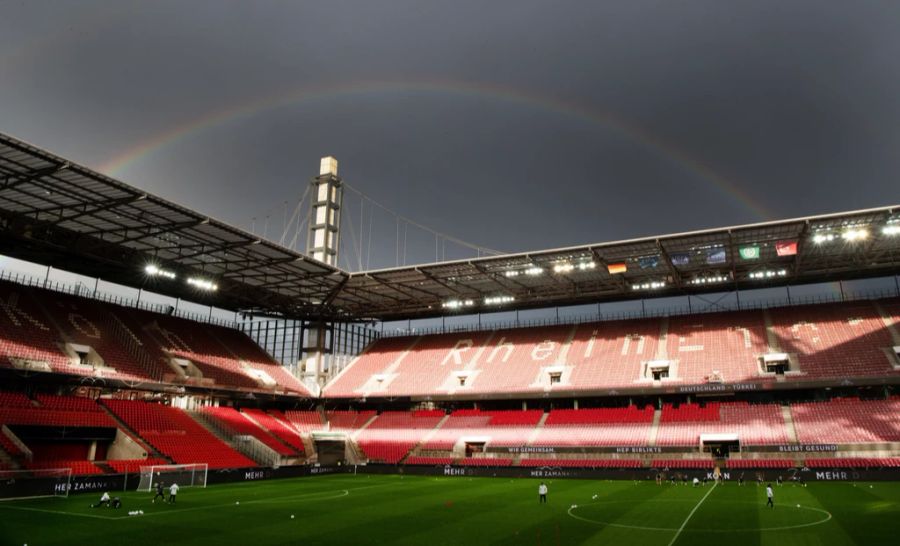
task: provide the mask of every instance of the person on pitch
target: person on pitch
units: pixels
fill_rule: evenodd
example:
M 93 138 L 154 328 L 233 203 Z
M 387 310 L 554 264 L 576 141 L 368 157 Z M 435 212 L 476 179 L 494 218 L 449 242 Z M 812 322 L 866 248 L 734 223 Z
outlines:
M 179 487 L 177 483 L 173 483 L 169 488 L 170 494 L 168 501 L 169 503 L 174 504 L 176 501 L 176 497 Z
M 155 495 L 152 502 L 155 503 L 157 498 L 161 498 L 165 503 L 165 496 L 162 482 L 158 481 L 155 485 Z
M 108 492 L 104 492 L 99 500 L 96 504 L 92 504 L 91 507 L 96 508 L 105 505 L 106 507 L 110 507 L 110 496 Z

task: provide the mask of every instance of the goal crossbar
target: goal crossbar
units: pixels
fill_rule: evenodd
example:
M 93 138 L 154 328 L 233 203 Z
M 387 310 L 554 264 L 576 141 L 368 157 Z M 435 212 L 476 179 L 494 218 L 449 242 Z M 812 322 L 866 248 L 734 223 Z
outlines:
M 159 482 L 168 487 L 175 482 L 180 487 L 206 487 L 208 470 L 208 464 L 204 463 L 196 464 L 154 465 L 140 467 L 140 477 L 138 491 L 151 491 Z
M 72 468 L 55 468 L 53 469 L 0 470 L 0 500 L 58 496 L 63 497 L 68 497 L 71 489 Z

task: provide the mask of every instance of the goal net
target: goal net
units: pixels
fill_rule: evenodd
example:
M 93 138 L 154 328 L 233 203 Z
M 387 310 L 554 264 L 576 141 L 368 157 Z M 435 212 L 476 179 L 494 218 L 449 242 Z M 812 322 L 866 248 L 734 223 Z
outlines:
M 181 487 L 206 487 L 208 464 L 200 464 L 164 465 L 144 466 L 140 467 L 140 477 L 138 491 L 151 491 L 159 481 L 167 487 L 176 482 Z
M 17 499 L 33 497 L 46 497 L 53 496 L 68 497 L 71 487 L 71 479 L 72 473 L 71 468 L 58 468 L 56 469 L 12 470 L 0 470 L 0 499 Z

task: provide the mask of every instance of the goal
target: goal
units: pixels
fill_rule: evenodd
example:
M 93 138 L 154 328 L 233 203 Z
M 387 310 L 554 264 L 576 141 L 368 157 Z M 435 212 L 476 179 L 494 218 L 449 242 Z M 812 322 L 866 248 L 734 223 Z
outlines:
M 200 464 L 162 465 L 144 466 L 140 467 L 140 477 L 138 491 L 151 491 L 155 484 L 160 481 L 166 486 L 176 483 L 181 487 L 206 487 L 208 464 Z
M 35 497 L 49 497 L 53 496 L 68 497 L 71 487 L 71 480 L 72 472 L 71 468 L 59 468 L 55 469 L 13 470 L 0 470 L 0 499 L 17 499 Z

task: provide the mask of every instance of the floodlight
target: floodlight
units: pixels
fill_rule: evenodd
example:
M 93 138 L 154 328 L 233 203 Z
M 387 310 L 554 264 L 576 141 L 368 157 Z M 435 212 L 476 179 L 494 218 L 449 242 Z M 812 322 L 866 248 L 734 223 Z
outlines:
M 441 307 L 452 309 L 458 309 L 464 307 L 470 307 L 474 305 L 474 301 L 470 299 L 462 300 L 455 299 L 453 300 L 449 300 L 443 303 Z
M 787 275 L 787 270 L 783 269 L 777 270 L 763 270 L 751 272 L 748 276 L 752 279 L 768 279 L 776 277 L 783 277 Z
M 664 281 L 653 281 L 645 283 L 637 284 L 632 285 L 632 290 L 654 290 L 663 288 L 667 285 Z
M 207 291 L 216 291 L 218 288 L 217 284 L 209 280 L 196 277 L 192 277 L 187 279 L 187 283 L 197 288 Z
M 147 264 L 144 269 L 144 272 L 149 276 L 159 276 L 164 277 L 170 279 L 175 279 L 176 275 L 174 272 L 160 268 L 154 264 Z
M 714 275 L 712 276 L 698 277 L 691 280 L 688 283 L 696 285 L 709 284 L 727 282 L 730 278 L 726 275 Z
M 489 305 L 497 305 L 511 302 L 515 300 L 515 297 L 506 295 L 496 296 L 488 297 L 484 298 L 484 304 Z
M 847 230 L 842 233 L 842 237 L 844 240 L 852 242 L 852 241 L 865 240 L 868 236 L 868 231 L 863 228 L 852 228 Z

